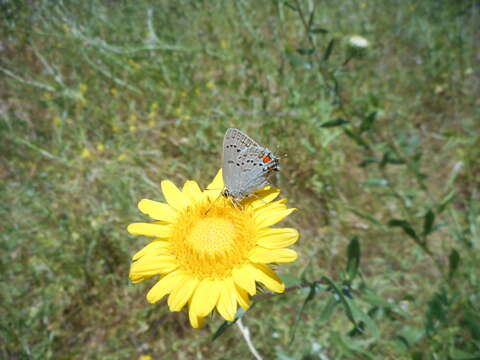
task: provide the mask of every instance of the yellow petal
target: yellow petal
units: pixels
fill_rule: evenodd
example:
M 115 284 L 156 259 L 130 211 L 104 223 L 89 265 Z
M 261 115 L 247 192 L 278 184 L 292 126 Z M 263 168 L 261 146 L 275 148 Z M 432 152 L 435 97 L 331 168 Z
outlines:
M 192 327 L 195 328 L 200 328 L 203 326 L 204 322 L 204 317 L 200 317 L 195 314 L 192 310 L 192 308 L 190 305 L 189 312 L 189 319 Z
M 224 186 L 222 173 L 222 169 L 220 169 L 213 180 L 207 187 L 208 190 L 223 190 Z
M 183 308 L 185 304 L 189 301 L 193 293 L 199 282 L 199 280 L 190 276 L 184 282 L 180 284 L 177 288 L 173 289 L 168 299 L 168 305 L 171 312 L 179 311 Z
M 157 240 L 157 241 L 154 240 L 139 251 L 133 256 L 133 261 L 135 261 L 147 254 L 152 255 L 168 255 L 170 251 L 170 243 L 166 241 Z
M 149 215 L 152 219 L 159 220 L 170 222 L 174 222 L 177 216 L 177 212 L 168 204 L 147 199 L 143 199 L 138 203 L 138 207 L 142 213 Z
M 268 211 L 260 213 L 260 212 L 255 214 L 255 221 L 258 227 L 263 228 L 268 227 L 279 222 L 296 210 L 294 207 L 289 209 L 285 209 Z
M 261 215 L 268 214 L 269 212 L 282 210 L 287 209 L 286 203 L 288 199 L 281 199 L 274 202 L 269 202 L 271 203 L 264 204 L 264 206 L 257 209 L 256 214 L 257 215 Z
M 177 210 L 181 210 L 188 206 L 189 204 L 188 198 L 169 180 L 163 180 L 161 184 L 162 191 L 167 202 L 171 206 Z
M 135 283 L 142 281 L 152 276 L 171 272 L 177 268 L 178 264 L 175 258 L 171 256 L 161 255 L 163 256 L 144 256 L 139 259 L 131 264 L 130 272 L 129 276 L 131 281 Z
M 255 209 L 259 208 L 266 205 L 274 200 L 280 193 L 280 189 L 268 186 L 256 192 L 250 197 L 243 201 L 245 205 Z
M 149 223 L 132 223 L 127 227 L 127 231 L 131 234 L 136 235 L 141 235 L 151 237 L 168 238 L 171 233 L 171 229 L 170 225 L 164 225 Z
M 236 297 L 237 301 L 242 308 L 246 310 L 250 307 L 250 298 L 247 292 L 241 288 L 239 286 L 235 285 L 236 293 Z
M 243 267 L 239 268 L 234 268 L 232 272 L 235 283 L 240 287 L 245 290 L 251 295 L 255 295 L 256 291 L 255 278 L 252 274 L 247 268 Z
M 182 191 L 188 198 L 191 201 L 198 201 L 202 199 L 203 194 L 198 184 L 194 181 L 187 181 L 184 185 Z
M 164 296 L 168 294 L 175 288 L 184 280 L 186 276 L 183 272 L 179 271 L 175 271 L 161 278 L 150 290 L 147 294 L 147 300 L 152 304 L 157 302 L 163 298 Z
M 266 249 L 258 246 L 251 250 L 248 256 L 249 260 L 255 263 L 289 263 L 295 261 L 299 255 L 293 250 L 289 249 Z
M 220 293 L 221 286 L 221 282 L 215 280 L 207 279 L 203 279 L 198 285 L 193 295 L 190 307 L 190 311 L 197 317 L 205 317 L 212 311 L 218 300 Z
M 220 315 L 228 321 L 233 321 L 235 317 L 237 309 L 236 292 L 232 278 L 227 278 L 229 279 L 224 280 L 221 286 L 220 296 L 219 296 L 217 305 L 217 309 Z
M 292 228 L 268 228 L 260 231 L 257 237 L 256 244 L 265 248 L 274 249 L 278 249 L 287 247 L 293 244 L 298 240 L 299 234 L 297 230 Z
M 274 272 L 271 268 L 266 265 L 262 264 L 255 264 L 250 267 L 254 269 L 250 269 L 255 273 L 256 280 L 262 283 L 270 290 L 274 292 L 280 293 L 284 292 L 285 288 L 284 284 L 281 280 Z

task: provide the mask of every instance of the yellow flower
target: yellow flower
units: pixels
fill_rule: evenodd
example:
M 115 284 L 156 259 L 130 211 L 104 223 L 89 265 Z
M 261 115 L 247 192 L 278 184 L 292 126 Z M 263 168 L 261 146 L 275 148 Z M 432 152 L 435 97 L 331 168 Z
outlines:
M 118 90 L 116 88 L 112 88 L 110 91 L 112 96 L 116 97 L 114 96 L 118 95 Z
M 51 100 L 53 97 L 52 93 L 48 92 L 44 92 L 43 95 L 43 97 L 47 100 Z
M 156 125 L 154 124 L 156 124 L 154 120 L 151 120 L 147 123 L 149 124 L 147 125 L 152 127 Z
M 127 157 L 127 155 L 123 153 L 121 154 L 117 157 L 118 162 L 119 161 L 122 161 L 126 159 Z
M 273 292 L 282 293 L 286 287 L 268 264 L 273 263 L 288 263 L 296 260 L 298 254 L 287 247 L 295 243 L 299 236 L 297 230 L 290 228 L 271 228 L 270 226 L 279 222 L 296 209 L 286 207 L 286 200 L 272 201 L 281 193 L 278 189 L 267 187 L 256 192 L 255 196 L 244 199 L 240 205 L 233 204 L 232 200 L 221 195 L 224 186 L 220 170 L 205 192 L 201 190 L 195 181 L 187 181 L 180 191 L 171 181 L 162 181 L 161 187 L 167 203 L 143 199 L 138 204 L 139 210 L 156 220 L 150 223 L 133 223 L 128 226 L 128 233 L 153 237 L 151 242 L 134 255 L 129 277 L 132 282 L 137 283 L 160 274 L 160 280 L 148 291 L 147 300 L 154 304 L 168 294 L 168 305 L 171 311 L 179 311 L 188 303 L 190 324 L 195 328 L 201 327 L 205 317 L 215 309 L 228 321 L 234 320 L 238 305 L 247 310 L 250 305 L 250 297 L 257 293 L 257 281 Z
M 102 152 L 105 150 L 105 146 L 102 144 L 98 144 L 96 147 L 97 151 Z
M 221 40 L 220 43 L 220 45 L 222 49 L 226 49 L 228 46 L 228 42 L 225 40 Z
M 142 355 L 137 359 L 140 360 L 153 360 L 153 357 L 150 355 Z
M 134 71 L 137 71 L 141 69 L 141 65 L 133 60 L 134 59 L 130 59 L 127 61 L 128 63 Z
M 61 118 L 58 116 L 54 116 L 52 120 L 52 123 L 57 126 L 61 124 Z
M 130 125 L 129 127 L 129 131 L 132 132 L 136 132 L 137 128 L 135 125 Z
M 206 83 L 206 87 L 209 89 L 213 89 L 215 85 L 214 81 L 209 81 Z
M 150 109 L 150 110 L 154 112 L 154 111 L 158 110 L 159 106 L 157 102 L 155 102 L 151 104 Z
M 79 90 L 81 94 L 84 94 L 88 89 L 88 85 L 85 83 L 81 83 L 79 86 Z
M 82 158 L 86 159 L 91 157 L 91 152 L 87 149 L 86 148 L 82 151 L 81 156 Z
M 188 93 L 187 95 L 187 92 L 183 91 L 181 93 L 180 91 L 180 96 L 183 97 L 187 97 Z

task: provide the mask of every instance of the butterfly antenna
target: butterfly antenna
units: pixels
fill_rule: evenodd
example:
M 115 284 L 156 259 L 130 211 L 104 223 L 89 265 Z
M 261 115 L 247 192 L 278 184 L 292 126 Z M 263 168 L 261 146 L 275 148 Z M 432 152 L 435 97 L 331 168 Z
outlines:
M 223 195 L 224 191 L 222 189 L 222 191 L 211 203 L 208 209 L 206 210 L 205 215 L 207 215 L 212 208 L 213 206 L 218 200 L 221 196 L 225 196 Z M 209 189 L 212 190 L 219 190 L 217 189 Z

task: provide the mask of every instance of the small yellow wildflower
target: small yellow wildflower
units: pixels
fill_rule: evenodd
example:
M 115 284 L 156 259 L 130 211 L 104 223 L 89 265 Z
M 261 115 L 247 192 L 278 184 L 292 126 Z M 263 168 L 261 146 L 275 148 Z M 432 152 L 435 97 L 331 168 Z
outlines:
M 156 122 L 154 120 L 150 120 L 148 123 L 148 125 L 152 127 L 155 126 Z
M 183 111 L 181 107 L 180 107 L 176 109 L 175 112 L 176 115 L 179 116 L 183 113 Z
M 197 88 L 194 90 L 194 91 L 196 95 L 200 95 L 201 93 L 201 89 Z
M 47 100 L 51 100 L 53 97 L 52 93 L 48 92 L 44 92 L 43 95 L 43 97 Z
M 136 132 L 137 128 L 135 125 L 130 125 L 129 127 L 129 131 L 132 132 Z
M 112 125 L 112 132 L 116 133 L 117 132 L 120 130 L 118 126 L 114 125 Z
M 225 40 L 221 40 L 220 42 L 220 46 L 223 50 L 224 49 L 228 48 L 228 42 Z
M 159 106 L 157 102 L 155 102 L 151 104 L 150 109 L 151 111 L 155 111 L 158 110 Z
M 186 91 L 182 91 L 181 93 L 180 91 L 180 96 L 183 97 L 187 97 L 187 95 L 188 95 Z
M 91 157 L 91 152 L 86 148 L 82 151 L 81 156 L 82 158 L 86 159 Z
M 132 123 L 136 123 L 137 119 L 137 115 L 135 114 L 131 114 L 129 118 L 129 122 Z
M 116 88 L 112 88 L 110 91 L 112 96 L 117 96 L 118 94 L 118 90 Z
M 61 118 L 58 116 L 54 116 L 52 120 L 52 123 L 57 126 L 61 123 Z
M 153 357 L 150 355 L 141 355 L 138 360 L 153 360 Z
M 133 60 L 131 59 L 127 61 L 129 62 L 128 63 L 134 71 L 137 71 L 141 69 L 141 65 Z
M 183 117 L 184 120 L 191 120 L 192 118 L 192 116 L 188 114 L 185 114 Z
M 156 112 L 154 111 L 150 111 L 147 116 L 149 119 L 155 118 L 156 114 Z
M 102 152 L 105 150 L 105 146 L 102 144 L 98 144 L 96 147 L 97 151 Z
M 206 83 L 206 86 L 208 89 L 212 89 L 216 86 L 215 85 L 214 81 L 211 80 Z
M 88 89 L 88 85 L 85 83 L 81 83 L 79 86 L 79 90 L 81 94 L 84 94 Z
M 118 162 L 119 161 L 122 161 L 126 159 L 127 157 L 127 155 L 123 153 L 121 154 L 117 157 Z

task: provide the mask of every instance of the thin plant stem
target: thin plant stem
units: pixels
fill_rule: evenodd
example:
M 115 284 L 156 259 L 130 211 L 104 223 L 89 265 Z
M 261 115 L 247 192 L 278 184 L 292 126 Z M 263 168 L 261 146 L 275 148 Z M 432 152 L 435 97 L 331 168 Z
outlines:
M 251 339 L 250 332 L 248 328 L 249 327 L 244 326 L 241 318 L 239 318 L 236 322 L 236 324 L 242 335 L 251 353 L 252 353 L 256 360 L 263 360 L 263 359 L 254 346 Z

